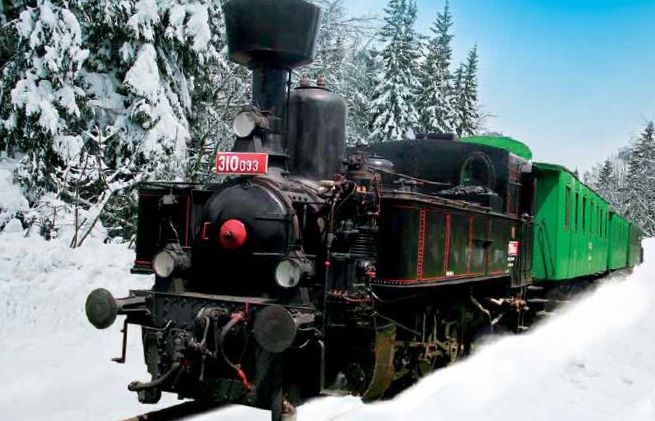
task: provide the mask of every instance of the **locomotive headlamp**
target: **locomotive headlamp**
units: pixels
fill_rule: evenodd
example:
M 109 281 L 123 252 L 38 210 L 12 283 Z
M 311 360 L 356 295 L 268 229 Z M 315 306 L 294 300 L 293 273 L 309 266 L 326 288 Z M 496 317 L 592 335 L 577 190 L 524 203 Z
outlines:
M 275 270 L 275 278 L 276 282 L 280 287 L 287 288 L 292 288 L 298 285 L 302 274 L 300 264 L 294 259 L 290 259 L 288 258 L 281 261 L 277 266 Z
M 233 130 L 235 135 L 240 138 L 244 138 L 249 137 L 253 133 L 257 126 L 257 115 L 252 111 L 243 111 L 236 116 L 233 123 Z
M 313 264 L 301 253 L 292 253 L 290 256 L 280 261 L 276 267 L 274 276 L 276 282 L 280 287 L 288 289 L 296 287 L 302 278 L 313 273 Z
M 160 251 L 155 257 L 153 261 L 153 269 L 156 275 L 162 278 L 166 278 L 170 276 L 173 272 L 175 268 L 175 259 L 172 253 L 168 251 Z

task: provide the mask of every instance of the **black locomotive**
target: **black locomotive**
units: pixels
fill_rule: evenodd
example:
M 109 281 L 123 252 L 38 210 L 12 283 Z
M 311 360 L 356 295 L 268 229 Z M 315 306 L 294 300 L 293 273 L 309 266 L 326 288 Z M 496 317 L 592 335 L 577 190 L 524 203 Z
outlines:
M 136 261 L 132 272 L 156 275 L 153 289 L 131 291 L 128 298 L 114 299 L 106 290 L 95 290 L 87 301 L 87 317 L 97 328 L 107 328 L 119 314 L 126 315 L 125 324 L 141 325 L 145 360 L 152 380 L 129 384 L 144 404 L 158 402 L 162 391 L 201 401 L 242 404 L 271 409 L 275 421 L 307 399 L 324 394 L 356 394 L 369 401 L 390 396 L 432 370 L 466 354 L 475 335 L 500 322 L 517 329 L 524 324 L 527 286 L 531 283 L 532 211 L 535 185 L 531 163 L 507 151 L 428 134 L 414 141 L 393 142 L 345 150 L 346 103 L 320 83 L 305 81 L 291 91 L 290 71 L 311 61 L 320 14 L 318 7 L 301 0 L 231 0 L 224 5 L 230 59 L 253 70 L 253 106 L 237 116 L 234 127 L 237 138 L 232 152 L 218 156 L 217 171 L 242 174 L 215 185 L 148 183 L 140 187 Z

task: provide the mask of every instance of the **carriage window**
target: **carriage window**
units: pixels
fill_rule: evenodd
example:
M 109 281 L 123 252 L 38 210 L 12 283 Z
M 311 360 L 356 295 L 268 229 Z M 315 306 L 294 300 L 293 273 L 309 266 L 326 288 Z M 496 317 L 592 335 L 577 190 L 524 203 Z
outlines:
M 460 184 L 466 186 L 484 186 L 493 189 L 495 177 L 490 159 L 486 154 L 481 153 L 474 153 L 469 156 L 462 167 L 460 178 Z
M 570 230 L 570 223 L 571 215 L 570 217 L 571 209 L 571 187 L 567 186 L 566 185 L 565 198 L 565 211 L 564 226 L 566 230 Z

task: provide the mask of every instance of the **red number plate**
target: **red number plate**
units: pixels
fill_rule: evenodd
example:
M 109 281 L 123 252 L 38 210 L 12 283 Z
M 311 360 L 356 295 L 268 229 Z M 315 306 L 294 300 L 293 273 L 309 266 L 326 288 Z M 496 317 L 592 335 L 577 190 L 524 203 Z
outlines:
M 510 241 L 508 247 L 508 256 L 517 256 L 519 253 L 519 242 L 517 241 Z
M 216 158 L 216 173 L 222 175 L 246 175 L 267 174 L 268 168 L 268 154 L 262 153 L 244 153 L 218 152 Z

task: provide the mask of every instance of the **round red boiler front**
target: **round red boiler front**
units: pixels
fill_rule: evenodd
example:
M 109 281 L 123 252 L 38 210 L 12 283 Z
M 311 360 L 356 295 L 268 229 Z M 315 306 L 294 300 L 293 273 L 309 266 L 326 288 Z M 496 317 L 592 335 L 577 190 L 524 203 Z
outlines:
M 243 246 L 247 239 L 247 231 L 244 223 L 236 219 L 230 219 L 223 223 L 221 226 L 219 234 L 219 240 L 222 247 L 229 250 L 234 250 Z

